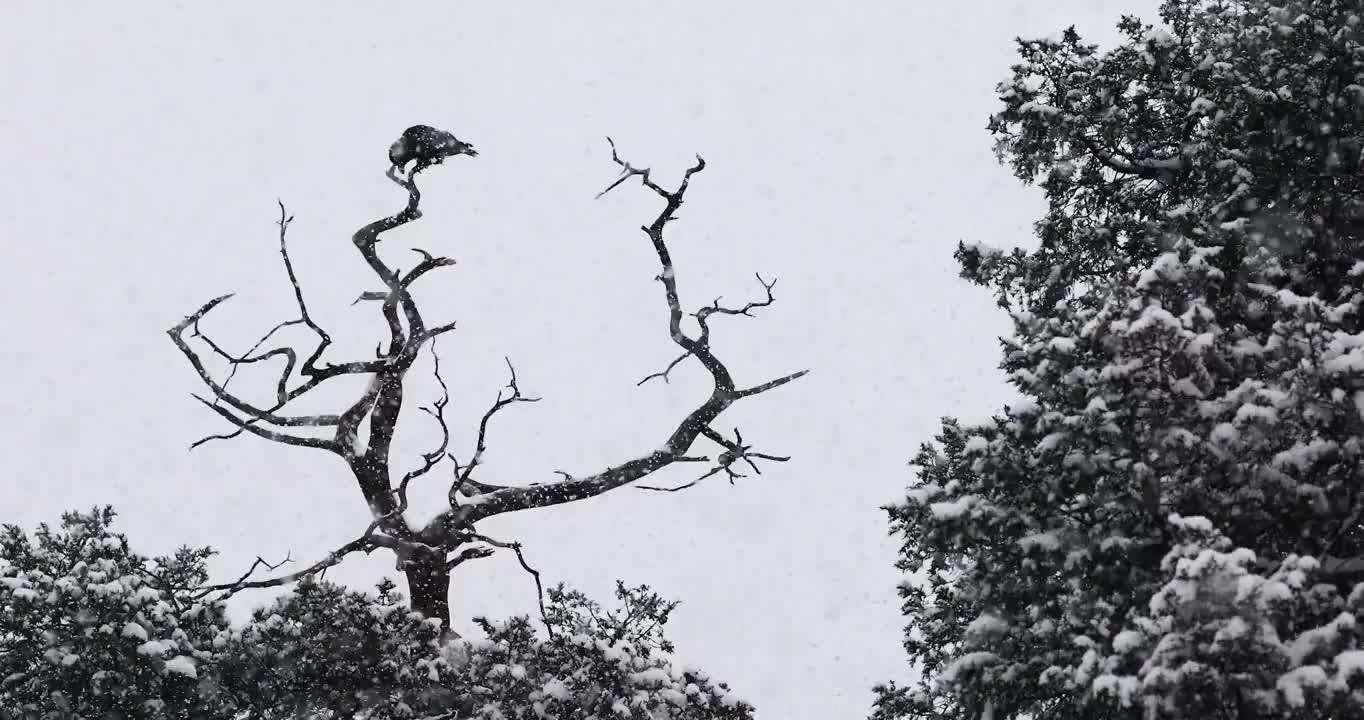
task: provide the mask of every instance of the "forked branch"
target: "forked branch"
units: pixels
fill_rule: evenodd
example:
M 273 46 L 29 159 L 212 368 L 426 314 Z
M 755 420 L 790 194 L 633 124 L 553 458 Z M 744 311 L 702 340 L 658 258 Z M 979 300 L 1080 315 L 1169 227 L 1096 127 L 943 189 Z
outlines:
M 658 448 L 588 476 L 563 475 L 561 480 L 524 486 L 486 486 L 486 490 L 467 498 L 454 491 L 468 483 L 457 481 L 450 495 L 451 507 L 422 529 L 417 537 L 431 545 L 458 536 L 481 519 L 504 513 L 571 502 L 590 498 L 641 479 L 675 463 L 706 460 L 687 454 L 699 436 L 720 437 L 710 427 L 717 417 L 737 400 L 774 389 L 805 375 L 805 369 L 742 389 L 735 382 L 727 366 L 712 349 L 706 320 L 713 314 L 746 315 L 773 302 L 772 284 L 759 278 L 767 298 L 738 308 L 722 307 L 718 301 L 694 313 L 703 327 L 700 335 L 690 336 L 681 328 L 685 314 L 680 299 L 675 267 L 664 236 L 665 227 L 675 219 L 693 176 L 707 167 L 701 156 L 685 172 L 676 190 L 668 190 L 653 180 L 648 168 L 639 168 L 621 158 L 613 141 L 609 139 L 613 160 L 621 169 L 621 176 L 597 196 L 601 197 L 631 178 L 638 177 L 643 185 L 663 200 L 663 207 L 650 224 L 643 227 L 661 269 L 655 278 L 662 284 L 668 313 L 668 336 L 683 352 L 662 372 L 649 377 L 666 377 L 670 371 L 691 357 L 711 376 L 712 392 L 677 423 Z M 757 471 L 753 458 L 782 461 L 787 458 L 753 452 L 748 446 L 721 438 L 720 443 L 725 449 L 718 460 L 718 470 L 739 477 L 730 467 L 740 459 Z
M 403 553 L 434 550 L 413 541 L 402 515 L 408 508 L 408 486 L 445 458 L 450 438 L 444 412 L 450 398 L 440 371 L 440 358 L 432 346 L 436 377 L 442 388 L 442 398 L 425 410 L 437 420 L 443 438 L 435 450 L 422 455 L 422 465 L 404 475 L 395 488 L 389 479 L 388 454 L 402 402 L 402 381 L 424 345 L 455 326 L 451 323 L 428 327 L 408 289 L 413 282 L 433 270 L 455 264 L 453 260 L 419 250 L 420 262 L 405 274 L 389 267 L 379 255 L 377 247 L 381 234 L 420 217 L 420 193 L 412 176 L 393 181 L 408 191 L 408 204 L 401 212 L 362 227 L 352 238 L 358 252 L 387 288 L 382 292 L 361 295 L 382 301 L 382 311 L 389 330 L 389 347 L 376 358 L 328 365 L 320 361 L 333 340 L 311 315 L 288 249 L 288 231 L 293 219 L 280 202 L 279 232 L 280 252 L 299 316 L 275 325 L 244 353 L 231 353 L 204 333 L 199 324 L 207 314 L 231 296 L 227 294 L 210 301 L 167 331 L 210 392 L 210 398 L 195 397 L 234 427 L 232 432 L 210 436 L 194 444 L 248 434 L 283 444 L 327 450 L 344 458 L 354 471 L 363 494 L 375 512 L 374 520 L 361 536 L 334 551 L 320 561 L 289 575 L 263 580 L 249 579 L 257 564 L 240 580 L 213 588 L 220 591 L 276 586 L 326 569 L 350 553 L 384 547 Z M 370 377 L 366 389 L 341 412 L 306 415 L 285 414 L 279 411 L 331 378 L 355 375 Z M 274 383 L 274 401 L 268 405 L 251 401 L 227 388 L 241 366 L 258 363 L 281 357 L 285 363 Z M 320 340 L 306 354 L 286 345 L 261 350 L 282 329 L 295 325 L 307 326 Z M 227 380 L 218 381 L 190 340 L 199 339 L 211 355 L 228 363 Z M 367 419 L 370 433 L 362 446 L 358 431 Z M 329 435 L 311 436 L 296 432 L 309 429 L 326 431 Z
M 230 295 L 211 300 L 167 332 L 211 392 L 199 400 L 233 426 L 232 432 L 205 439 L 252 435 L 275 442 L 327 450 L 345 459 L 374 515 L 365 532 L 304 569 L 276 578 L 253 579 L 263 560 L 234 582 L 210 587 L 211 591 L 229 593 L 250 587 L 271 587 L 324 571 L 351 553 L 386 548 L 398 554 L 401 568 L 435 567 L 440 578 L 462 563 L 489 555 L 495 547 L 513 549 L 542 594 L 538 572 L 526 563 L 519 543 L 498 541 L 473 531 L 476 522 L 494 515 L 586 499 L 632 483 L 675 464 L 705 462 L 714 466 L 699 479 L 675 488 L 640 486 L 646 489 L 676 491 L 723 471 L 733 483 L 742 467 L 761 474 L 758 461 L 786 462 L 788 457 L 756 452 L 736 429 L 732 440 L 712 428 L 721 414 L 738 400 L 772 390 L 807 374 L 805 369 L 751 385 L 740 385 L 713 347 L 709 321 L 716 315 L 747 316 L 776 302 L 771 283 L 757 275 L 764 297 L 739 306 L 722 306 L 720 298 L 689 313 L 683 309 L 675 267 L 664 231 L 676 219 L 692 178 L 707 167 L 700 155 L 672 190 L 654 181 L 649 170 L 623 160 L 610 138 L 612 159 L 622 173 L 598 198 L 635 177 L 663 202 L 652 222 L 642 227 L 655 256 L 667 314 L 667 335 L 680 352 L 661 372 L 645 377 L 667 380 L 674 369 L 691 359 L 709 376 L 712 389 L 670 427 L 659 446 L 592 474 L 578 475 L 556 470 L 557 479 L 526 485 L 497 485 L 473 477 L 484 461 L 492 419 L 509 405 L 539 400 L 522 394 L 514 366 L 508 361 L 509 381 L 482 415 L 469 461 L 461 465 L 449 450 L 452 439 L 445 414 L 450 400 L 434 339 L 454 328 L 454 323 L 428 325 L 409 289 L 418 279 L 455 261 L 415 248 L 420 260 L 405 273 L 385 262 L 377 252 L 383 234 L 421 217 L 420 192 L 414 180 L 424 165 L 402 178 L 389 171 L 389 178 L 409 193 L 403 210 L 363 226 L 352 237 L 352 243 L 383 288 L 361 292 L 355 302 L 378 301 L 387 329 L 387 345 L 378 347 L 374 358 L 329 365 L 320 360 L 333 341 L 311 316 L 288 251 L 287 234 L 292 218 L 280 203 L 279 233 L 280 251 L 299 315 L 273 327 L 243 353 L 233 353 L 207 336 L 199 326 L 203 318 Z M 429 341 L 441 397 L 423 410 L 438 423 L 440 440 L 421 456 L 421 463 L 393 483 L 390 477 L 390 449 L 404 399 L 404 377 Z M 454 467 L 446 510 L 422 529 L 413 529 L 405 521 L 410 486 L 448 459 Z M 366 388 L 339 413 L 288 414 L 286 406 L 331 378 L 356 375 L 368 377 Z M 283 359 L 280 375 L 273 381 L 274 400 L 267 404 L 252 402 L 227 388 L 241 366 Z M 306 325 L 319 339 L 306 353 L 286 345 L 268 347 L 283 327 Z M 228 380 L 218 381 L 189 341 L 197 338 L 212 356 L 229 364 Z M 449 615 L 440 597 L 446 578 L 423 590 L 427 611 Z M 702 435 L 720 447 L 715 459 L 691 452 Z M 698 321 L 699 333 L 690 334 L 682 328 L 688 313 Z
M 457 499 L 462 492 L 466 492 L 474 469 L 480 465 L 487 447 L 488 427 L 492 418 L 505 407 L 517 403 L 529 403 L 538 402 L 541 398 L 524 396 L 518 384 L 515 369 L 509 358 L 504 358 L 510 378 L 504 389 L 511 391 L 504 399 L 503 390 L 499 390 L 496 399 L 482 417 L 478 427 L 476 443 L 470 461 L 462 466 L 451 455 L 451 459 L 455 466 L 454 480 L 448 492 L 449 501 L 452 507 L 457 504 Z M 479 485 L 476 492 L 486 492 L 488 487 Z

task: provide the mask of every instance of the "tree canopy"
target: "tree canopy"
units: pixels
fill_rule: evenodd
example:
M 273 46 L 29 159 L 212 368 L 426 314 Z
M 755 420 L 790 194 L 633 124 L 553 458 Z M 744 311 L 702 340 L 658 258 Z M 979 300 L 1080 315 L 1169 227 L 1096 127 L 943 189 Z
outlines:
M 146 558 L 131 549 L 126 536 L 113 531 L 111 508 L 66 514 L 59 529 L 43 525 L 31 536 L 15 525 L 0 532 L 0 719 L 142 718 L 265 718 L 580 718 L 735 720 L 751 717 L 751 707 L 700 671 L 675 667 L 666 655 L 672 648 L 663 631 L 673 606 L 645 587 L 617 586 L 618 610 L 608 611 L 580 593 L 561 587 L 550 590 L 545 616 L 547 640 L 527 617 L 479 621 L 485 637 L 460 640 L 442 632 L 442 623 L 412 610 L 387 579 L 372 593 L 357 592 L 310 577 L 242 623 L 229 624 L 220 596 L 205 584 L 208 549 L 183 549 L 168 557 Z
M 1038 250 L 1005 252 L 963 245 L 957 253 L 965 276 L 991 288 L 1012 311 L 1014 334 L 1003 341 L 1003 369 L 1022 397 L 981 425 L 952 420 L 915 457 L 918 480 L 889 512 L 901 549 L 907 651 L 921 679 L 911 686 L 878 687 L 875 718 L 1364 718 L 1364 654 L 1355 629 L 1364 608 L 1364 527 L 1364 355 L 1360 173 L 1364 133 L 1364 36 L 1358 3 L 1176 0 L 1163 4 L 1160 26 L 1123 18 L 1121 45 L 1104 53 L 1084 43 L 1072 28 L 1056 39 L 1019 41 L 1021 61 L 1000 89 L 1002 108 L 990 121 L 1001 156 L 1020 177 L 1045 189 L 1048 210 L 1037 226 Z
M 1138 271 L 1166 249 L 1171 235 L 1198 239 L 1229 223 L 1241 228 L 1216 240 L 1228 247 L 1217 263 L 1227 272 L 1256 246 L 1266 245 L 1286 259 L 1287 280 L 1302 294 L 1319 291 L 1330 300 L 1350 285 L 1348 272 L 1364 231 L 1360 168 L 1364 158 L 1364 86 L 1360 82 L 1361 7 L 1346 0 L 1169 0 L 1162 5 L 1160 26 L 1125 16 L 1117 26 L 1124 42 L 1104 53 L 1069 28 L 1057 37 L 1017 41 L 1020 61 L 999 88 L 1002 107 L 988 122 L 1000 157 L 1022 181 L 1041 185 L 1048 209 L 1035 228 L 1040 247 L 1029 253 L 962 244 L 957 253 L 966 277 L 993 288 L 1003 304 L 1043 310 L 1117 274 Z

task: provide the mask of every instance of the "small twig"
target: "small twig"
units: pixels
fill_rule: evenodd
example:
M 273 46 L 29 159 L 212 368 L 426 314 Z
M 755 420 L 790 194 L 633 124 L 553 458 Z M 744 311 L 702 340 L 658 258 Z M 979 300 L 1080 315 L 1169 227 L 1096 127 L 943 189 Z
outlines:
M 189 449 L 193 450 L 211 441 L 218 440 L 230 440 L 240 436 L 245 432 L 244 427 L 239 427 L 232 432 L 226 433 L 212 434 L 199 439 L 193 442 L 189 445 Z
M 637 387 L 641 386 L 653 379 L 660 378 L 667 384 L 670 382 L 669 376 L 671 371 L 678 365 L 687 358 L 691 356 L 691 352 L 686 352 L 681 355 L 668 364 L 668 366 L 662 371 L 654 373 L 645 377 L 637 383 Z
M 471 538 L 499 548 L 510 549 L 514 551 L 521 566 L 525 571 L 533 576 L 536 585 L 538 601 L 543 623 L 546 627 L 550 639 L 554 639 L 554 631 L 552 626 L 549 622 L 544 601 L 544 591 L 540 572 L 529 565 L 526 560 L 522 551 L 522 546 L 520 542 L 502 542 L 481 534 L 471 533 Z
M 499 390 L 496 400 L 484 414 L 480 420 L 475 449 L 469 463 L 460 472 L 456 463 L 457 470 L 455 480 L 447 495 L 451 507 L 456 506 L 459 493 L 463 486 L 468 483 L 473 471 L 481 462 L 486 449 L 487 430 L 490 421 L 495 414 L 507 406 L 519 402 L 538 402 L 541 398 L 523 396 L 519 387 L 514 367 L 508 357 L 504 358 L 510 374 L 510 379 L 505 389 L 511 389 L 511 395 L 504 399 L 502 390 Z
M 613 140 L 608 135 L 607 140 L 611 148 L 613 161 L 622 167 L 622 173 L 618 179 L 597 195 L 594 199 L 599 199 L 631 177 L 638 175 L 642 177 L 645 184 L 649 183 L 649 175 L 650 171 L 648 168 L 640 169 L 636 169 L 621 159 L 618 154 Z
M 734 390 L 736 398 L 741 398 L 759 394 L 788 383 L 801 377 L 809 373 L 809 370 L 802 370 L 750 388 Z
M 247 431 L 271 439 L 269 432 L 257 432 L 257 422 L 279 426 L 322 425 L 336 424 L 340 416 L 320 415 L 292 418 L 275 415 L 275 411 L 314 388 L 324 380 L 346 374 L 377 372 L 383 365 L 374 363 L 350 363 L 322 368 L 317 367 L 317 361 L 331 342 L 331 337 L 313 320 L 306 303 L 287 248 L 287 230 L 293 219 L 280 201 L 279 233 L 280 253 L 299 311 L 299 317 L 278 324 L 265 334 L 245 354 L 235 355 L 223 348 L 200 330 L 199 321 L 216 306 L 232 295 L 225 295 L 210 301 L 167 332 L 214 395 L 209 406 L 216 412 L 229 418 L 237 428 L 233 432 L 210 435 L 191 444 L 191 450 L 211 440 L 232 439 Z M 263 361 L 277 356 L 285 358 L 285 364 L 276 383 L 276 401 L 272 407 L 262 408 L 243 400 L 229 392 L 228 387 L 241 365 Z M 281 329 L 298 324 L 307 325 L 319 338 L 319 344 L 302 363 L 301 372 L 310 379 L 292 390 L 287 386 L 298 364 L 298 355 L 293 348 L 284 347 L 258 352 L 263 345 Z M 231 369 L 225 381 L 218 383 L 208 371 L 199 355 L 190 347 L 183 334 L 190 328 L 194 337 L 201 338 L 212 352 L 228 361 Z M 222 403 L 249 417 L 244 420 L 228 416 Z
M 316 362 L 331 343 L 333 339 L 312 318 L 308 310 L 303 293 L 287 249 L 287 230 L 294 217 L 288 214 L 282 200 L 276 200 L 280 210 L 280 218 L 276 223 L 279 227 L 280 254 L 299 310 L 299 318 L 281 323 L 263 336 L 247 354 L 247 357 L 276 332 L 282 328 L 298 324 L 304 324 L 318 336 L 319 342 L 311 355 L 304 361 L 303 368 L 305 374 L 310 374 L 315 368 Z M 282 406 L 285 401 L 287 383 L 293 369 L 295 357 L 291 348 L 283 348 L 289 352 L 290 361 L 283 372 L 278 384 L 278 400 Z M 231 374 L 237 372 L 235 363 Z M 226 387 L 227 381 L 222 384 Z
M 721 298 L 717 298 L 710 306 L 704 307 L 693 314 L 699 322 L 704 322 L 711 314 L 740 315 L 753 317 L 751 310 L 771 306 L 775 301 L 775 297 L 772 291 L 778 280 L 774 278 L 770 283 L 764 280 L 761 275 L 755 273 L 755 277 L 762 286 L 766 294 L 766 299 L 759 301 L 750 301 L 740 308 L 730 308 L 724 307 L 719 304 Z
M 291 553 L 287 553 L 284 559 L 276 563 L 270 563 L 258 555 L 256 559 L 246 571 L 237 580 L 226 585 L 230 587 L 235 587 L 239 586 L 250 578 L 255 573 L 258 568 L 265 567 L 267 572 L 271 572 L 288 563 L 293 562 Z M 202 597 L 207 594 L 208 590 L 195 595 L 196 598 Z
M 284 585 L 319 572 L 338 563 L 352 552 L 361 551 L 369 552 L 381 545 L 373 544 L 372 531 L 367 531 L 364 535 L 327 554 L 323 559 L 299 571 L 282 576 L 256 581 L 247 581 L 250 571 L 239 580 L 229 583 L 204 586 L 196 597 L 203 597 L 212 592 L 222 592 L 228 596 L 247 589 L 260 589 Z M 253 564 L 253 570 L 257 565 Z
M 408 541 L 375 532 L 396 515 L 397 509 L 383 516 L 374 518 L 359 537 L 330 552 L 320 560 L 301 570 L 282 576 L 256 581 L 244 581 L 250 572 L 238 581 L 201 587 L 200 598 L 212 592 L 223 592 L 228 596 L 247 589 L 258 589 L 281 586 L 318 573 L 338 564 L 347 556 L 357 551 L 369 553 L 379 548 L 386 548 L 398 553 L 401 558 L 403 553 L 419 550 L 440 552 L 441 549 L 417 542 Z
M 334 441 L 320 438 L 304 437 L 296 436 L 267 429 L 254 425 L 252 421 L 242 420 L 226 409 L 211 402 L 195 393 L 194 398 L 219 415 L 234 424 L 240 429 L 268 440 L 291 445 L 324 449 L 335 451 L 339 448 Z M 317 424 L 315 423 L 298 423 L 302 424 Z
M 709 427 L 704 427 L 700 433 L 726 449 L 716 459 L 717 465 L 705 474 L 692 481 L 679 486 L 671 487 L 636 485 L 637 489 L 664 492 L 675 492 L 692 487 L 704 480 L 723 471 L 727 474 L 730 484 L 734 484 L 734 479 L 747 477 L 733 469 L 734 463 L 742 459 L 756 474 L 762 474 L 761 470 L 753 460 L 754 458 L 777 462 L 785 462 L 790 460 L 790 456 L 778 456 L 751 451 L 751 445 L 744 444 L 740 429 L 734 428 L 735 440 L 729 440 Z
M 420 335 L 416 341 L 419 344 L 426 340 L 435 338 L 442 334 L 446 333 L 455 329 L 458 324 L 454 321 L 444 324 L 435 326 L 431 328 L 424 333 Z
M 362 301 L 379 300 L 387 300 L 389 293 L 385 291 L 364 291 L 351 303 L 352 307 Z
M 414 268 L 401 276 L 398 285 L 401 289 L 409 288 L 418 278 L 431 271 L 443 267 L 455 265 L 456 261 L 450 258 L 434 256 L 422 248 L 411 248 L 412 251 L 422 256 L 422 261 Z M 350 304 L 354 305 L 362 301 L 373 300 L 388 300 L 392 295 L 393 290 L 385 291 L 364 291 Z
M 253 359 L 251 355 L 280 329 L 300 324 L 305 324 L 319 334 L 324 347 L 331 342 L 329 336 L 311 320 L 287 250 L 287 230 L 294 217 L 288 214 L 281 200 L 277 200 L 280 210 L 280 218 L 276 223 L 279 227 L 280 251 L 287 274 L 294 291 L 300 314 L 299 318 L 281 322 L 266 333 L 244 354 L 240 358 L 236 358 L 218 348 L 210 339 L 200 334 L 196 322 L 195 335 L 204 338 L 216 352 L 229 360 L 231 367 L 229 374 L 222 384 L 224 392 L 235 376 L 240 364 L 255 362 L 287 351 L 289 361 L 282 373 L 277 385 L 280 399 L 284 396 L 286 386 L 296 361 L 296 356 L 290 348 L 275 349 Z M 310 360 L 314 359 L 321 353 L 320 348 Z
M 494 554 L 494 549 L 483 547 L 464 548 L 453 558 L 446 562 L 447 569 L 453 569 L 464 562 L 475 559 L 485 558 Z
M 443 460 L 449 457 L 447 451 L 451 436 L 444 412 L 449 402 L 449 390 L 441 372 L 440 358 L 435 338 L 429 346 L 433 361 L 433 374 L 440 387 L 442 394 L 431 406 L 420 408 L 435 419 L 440 429 L 441 437 L 439 444 L 434 450 L 422 454 L 423 464 L 405 474 L 394 491 L 398 500 L 398 509 L 394 512 L 399 516 L 408 509 L 408 487 L 412 481 L 428 473 Z
M 635 485 L 636 488 L 642 490 L 664 492 L 676 492 L 687 489 L 696 485 L 700 482 L 726 469 L 721 466 L 717 466 L 698 478 L 682 485 L 673 487 L 665 487 L 645 485 Z
M 461 482 L 457 479 L 466 469 L 453 456 L 447 453 L 448 457 L 454 466 L 454 476 L 456 476 L 455 491 L 471 496 L 498 491 L 506 488 L 506 486 L 483 483 L 470 478 Z
M 264 361 L 276 356 L 285 356 L 286 365 L 276 383 L 277 399 L 286 393 L 287 382 L 297 361 L 297 356 L 294 350 L 288 347 L 272 349 L 259 355 L 253 355 L 266 341 L 281 329 L 294 325 L 301 324 L 302 320 L 296 319 L 282 322 L 263 335 L 247 352 L 240 356 L 234 356 L 222 348 L 208 336 L 201 331 L 196 320 L 192 328 L 192 335 L 201 339 L 216 354 L 228 361 L 230 368 L 229 374 L 221 385 L 225 393 L 235 376 L 240 366 Z

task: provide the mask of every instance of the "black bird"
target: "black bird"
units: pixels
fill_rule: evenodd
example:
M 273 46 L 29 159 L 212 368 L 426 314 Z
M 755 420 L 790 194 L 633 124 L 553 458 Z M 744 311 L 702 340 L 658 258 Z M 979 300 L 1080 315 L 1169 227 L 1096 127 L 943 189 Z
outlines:
M 459 155 L 477 156 L 477 152 L 471 145 L 458 139 L 451 133 L 425 125 L 415 125 L 405 130 L 402 135 L 389 149 L 389 157 L 394 169 L 405 172 L 405 166 L 412 161 L 417 161 L 412 170 L 413 174 L 428 166 L 441 163 L 444 158 Z

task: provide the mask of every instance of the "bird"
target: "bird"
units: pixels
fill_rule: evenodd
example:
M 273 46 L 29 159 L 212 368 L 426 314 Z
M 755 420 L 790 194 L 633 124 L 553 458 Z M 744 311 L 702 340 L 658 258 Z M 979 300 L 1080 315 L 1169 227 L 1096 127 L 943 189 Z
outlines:
M 459 155 L 477 156 L 477 151 L 470 144 L 460 140 L 450 133 L 427 125 L 415 125 L 406 129 L 398 140 L 393 143 L 389 150 L 389 158 L 392 164 L 391 170 L 406 172 L 405 168 L 408 162 L 416 161 L 409 176 L 429 166 L 443 162 L 444 158 Z

